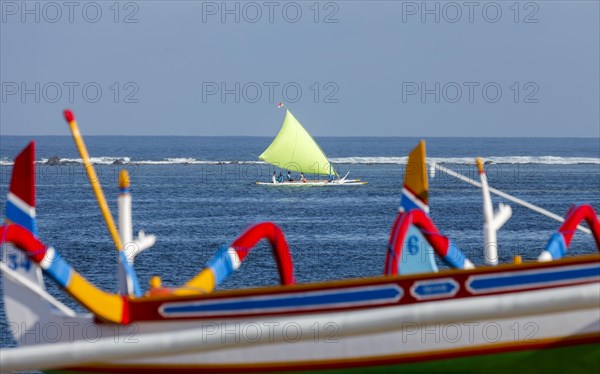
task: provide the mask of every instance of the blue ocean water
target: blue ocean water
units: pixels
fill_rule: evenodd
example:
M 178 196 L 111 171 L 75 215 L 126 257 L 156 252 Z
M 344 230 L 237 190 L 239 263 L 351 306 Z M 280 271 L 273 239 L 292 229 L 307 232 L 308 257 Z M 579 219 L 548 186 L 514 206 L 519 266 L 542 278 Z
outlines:
M 119 171 L 124 168 L 131 174 L 134 230 L 158 235 L 157 245 L 138 256 L 135 267 L 143 289 L 152 275 L 161 275 L 165 286 L 179 286 L 196 274 L 219 247 L 232 241 L 250 225 L 263 221 L 273 221 L 283 229 L 291 249 L 297 282 L 301 283 L 382 275 L 388 236 L 398 208 L 406 155 L 419 142 L 418 138 L 316 138 L 341 175 L 349 171 L 350 177 L 369 181 L 367 186 L 326 188 L 275 188 L 255 185 L 255 181 L 269 181 L 274 167 L 259 162 L 257 157 L 269 144 L 272 138 L 254 137 L 106 137 L 85 138 L 112 211 L 116 215 L 117 179 Z M 447 167 L 477 179 L 474 157 L 479 156 L 491 162 L 486 166 L 490 185 L 563 216 L 573 203 L 589 202 L 600 212 L 600 139 L 510 138 L 432 138 L 427 140 L 428 156 Z M 45 243 L 53 245 L 74 268 L 96 285 L 113 292 L 117 289 L 115 250 L 99 211 L 71 137 L 37 137 L 37 208 L 39 235 Z M 430 182 L 430 212 L 437 226 L 459 244 L 476 265 L 483 264 L 482 199 L 480 190 L 438 172 Z M 527 260 L 535 259 L 559 223 L 511 203 L 513 216 L 498 234 L 501 260 L 508 261 L 517 253 Z M 239 270 L 221 285 L 220 289 L 274 285 L 278 282 L 277 270 L 267 245 L 263 242 L 246 259 Z M 0 195 L 7 191 L 14 158 L 30 138 L 3 136 L 0 140 Z M 595 252 L 593 239 L 579 232 L 574 238 L 570 254 Z M 2 306 L 0 302 L 0 346 L 13 346 Z M 49 281 L 49 292 L 77 310 L 83 310 Z M 494 196 L 494 205 L 505 201 Z M 5 199 L 0 199 L 1 208 L 4 212 Z M 49 166 L 49 158 L 58 162 Z

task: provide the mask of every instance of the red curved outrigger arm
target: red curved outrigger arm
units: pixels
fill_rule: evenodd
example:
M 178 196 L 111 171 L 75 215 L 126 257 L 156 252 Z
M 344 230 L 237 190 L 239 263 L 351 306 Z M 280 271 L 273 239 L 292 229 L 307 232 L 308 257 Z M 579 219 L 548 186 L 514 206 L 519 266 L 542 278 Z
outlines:
M 587 204 L 583 204 L 574 206 L 568 210 L 565 221 L 553 235 L 546 246 L 545 250 L 540 257 L 540 260 L 553 260 L 561 258 L 565 255 L 579 224 L 584 221 L 587 223 L 591 230 L 598 249 L 600 252 L 600 223 L 597 214 L 591 205 Z
M 237 238 L 231 245 L 238 255 L 240 261 L 243 261 L 250 251 L 257 243 L 263 239 L 267 239 L 271 245 L 279 273 L 280 281 L 281 285 L 290 285 L 295 284 L 295 280 L 293 272 L 293 266 L 291 257 L 287 243 L 282 231 L 277 225 L 271 222 L 262 222 L 251 227 Z

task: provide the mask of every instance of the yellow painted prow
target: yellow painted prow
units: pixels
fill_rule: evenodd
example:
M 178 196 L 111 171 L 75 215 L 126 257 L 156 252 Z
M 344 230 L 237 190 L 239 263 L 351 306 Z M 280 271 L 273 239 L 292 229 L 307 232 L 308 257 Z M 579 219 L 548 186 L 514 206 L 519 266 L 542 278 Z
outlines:
M 478 171 L 481 174 L 485 173 L 484 172 L 484 165 L 482 159 L 478 157 L 476 160 Z
M 122 189 L 126 189 L 130 187 L 130 181 L 128 171 L 123 169 L 123 170 L 120 171 L 119 176 L 119 188 Z
M 426 159 L 426 148 L 425 141 L 421 140 L 417 146 L 409 153 L 405 174 L 404 186 L 406 187 L 422 201 L 426 204 L 428 204 L 428 183 Z

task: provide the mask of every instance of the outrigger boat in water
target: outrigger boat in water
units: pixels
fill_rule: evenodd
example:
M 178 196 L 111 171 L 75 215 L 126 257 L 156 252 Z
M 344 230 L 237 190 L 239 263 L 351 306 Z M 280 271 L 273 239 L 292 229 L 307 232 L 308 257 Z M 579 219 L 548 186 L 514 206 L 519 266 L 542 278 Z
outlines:
M 294 171 L 300 173 L 326 177 L 326 179 L 306 180 L 277 180 L 275 174 L 271 182 L 256 182 L 257 185 L 280 186 L 338 186 L 342 185 L 349 186 L 364 185 L 368 183 L 357 179 L 347 179 L 348 173 L 341 178 L 318 144 L 287 108 L 286 115 L 281 128 L 278 134 L 269 146 L 258 158 L 281 169 Z M 286 106 L 280 103 L 279 108 Z
M 493 265 L 497 262 L 495 231 L 511 216 L 508 205 L 493 212 L 483 164 L 478 162 L 484 199 L 486 265 L 475 266 L 458 247 L 459 237 L 452 240 L 440 233 L 429 215 L 425 145 L 422 141 L 409 156 L 398 216 L 392 226 L 383 273 L 380 277 L 296 285 L 292 261 L 283 232 L 273 223 L 265 222 L 251 227 L 236 239 L 221 247 L 198 275 L 179 288 L 164 288 L 156 278 L 143 294 L 133 267 L 136 252 L 151 245 L 154 237 L 131 238 L 131 200 L 126 173 L 120 177 L 119 226 L 117 231 L 90 163 L 85 164 L 117 248 L 121 282 L 119 295 L 103 291 L 77 273 L 59 254 L 59 249 L 45 244 L 36 231 L 34 142 L 15 159 L 6 207 L 6 220 L 0 231 L 3 253 L 4 308 L 18 347 L 1 349 L 0 364 L 2 371 L 41 369 L 52 372 L 101 373 L 281 372 L 290 371 L 364 372 L 365 368 L 403 372 L 541 372 L 598 371 L 600 348 L 600 253 L 564 257 L 576 230 L 591 232 L 577 224 L 586 221 L 600 249 L 600 223 L 591 205 L 573 206 L 560 228 L 540 251 L 539 261 Z M 263 238 L 270 242 L 280 277 L 281 286 L 251 289 L 214 291 L 215 287 L 240 266 L 250 250 Z M 90 313 L 77 313 L 46 293 L 42 273 L 55 282 Z M 85 163 L 87 154 L 71 112 L 65 113 Z M 439 271 L 434 256 L 453 269 Z

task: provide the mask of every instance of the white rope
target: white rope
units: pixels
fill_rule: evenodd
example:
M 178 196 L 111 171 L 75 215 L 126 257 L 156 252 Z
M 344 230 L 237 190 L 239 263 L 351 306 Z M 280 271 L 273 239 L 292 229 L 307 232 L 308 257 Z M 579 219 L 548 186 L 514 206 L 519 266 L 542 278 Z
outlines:
M 532 210 L 545 216 L 551 218 L 560 222 L 564 222 L 566 220 L 564 218 L 547 210 L 535 205 L 520 199 L 501 191 L 491 187 L 489 187 L 489 191 L 494 194 Z M 469 178 L 454 171 L 446 168 L 438 164 L 435 164 L 435 168 L 447 174 L 472 185 L 480 188 L 482 187 L 481 183 Z M 591 234 L 591 230 L 580 225 L 577 228 L 577 229 L 587 234 Z

